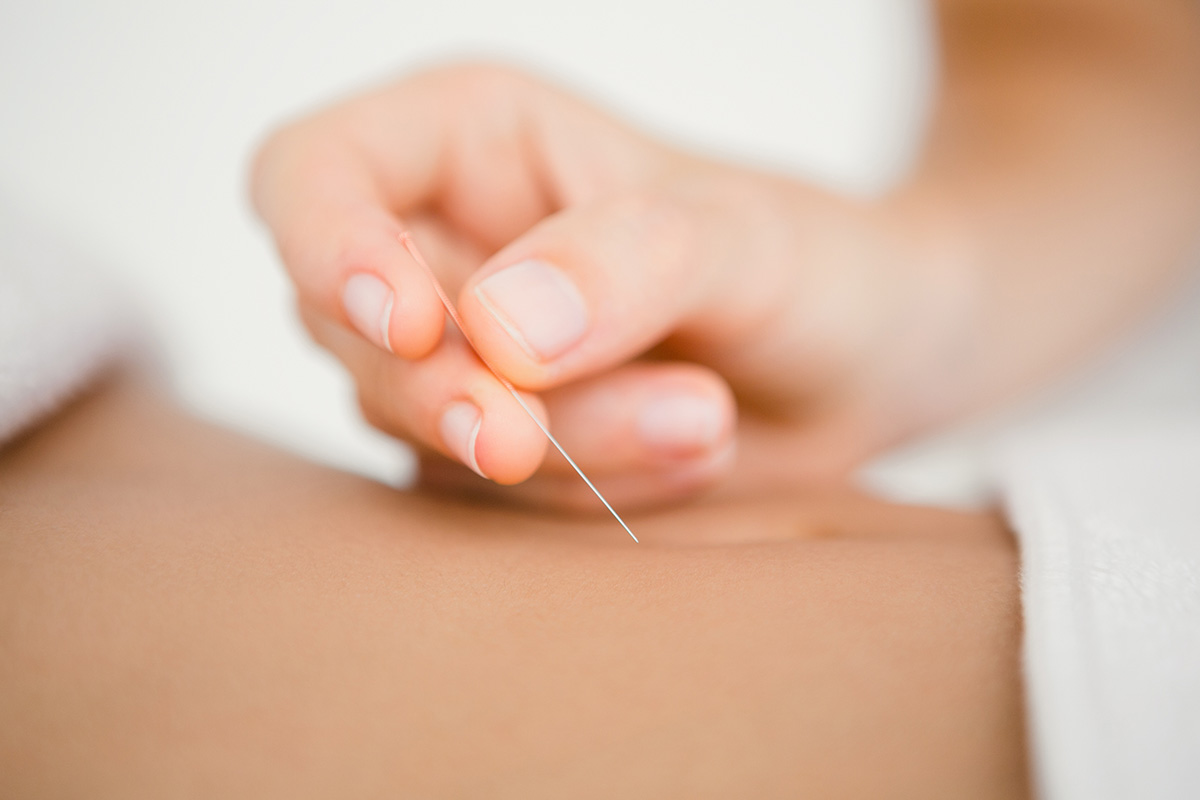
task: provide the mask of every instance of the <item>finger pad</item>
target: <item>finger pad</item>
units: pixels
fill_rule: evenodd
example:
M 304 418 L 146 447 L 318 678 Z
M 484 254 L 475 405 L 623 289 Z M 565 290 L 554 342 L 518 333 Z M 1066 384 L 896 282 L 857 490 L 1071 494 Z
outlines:
M 536 424 L 512 397 L 507 394 L 488 403 L 484 413 L 484 419 L 476 445 L 476 458 L 482 471 L 495 482 L 506 485 L 518 483 L 527 479 L 536 471 L 545 456 L 548 444 L 547 439 Z

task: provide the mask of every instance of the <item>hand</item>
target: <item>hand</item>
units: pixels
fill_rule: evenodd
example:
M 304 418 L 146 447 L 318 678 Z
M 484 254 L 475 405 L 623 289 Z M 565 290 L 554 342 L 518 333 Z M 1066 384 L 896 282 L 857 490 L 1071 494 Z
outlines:
M 560 457 L 547 457 L 544 436 L 446 321 L 434 289 L 397 239 L 408 228 L 453 298 L 479 351 L 543 413 L 564 447 L 615 504 L 623 508 L 678 499 L 719 483 L 733 493 L 841 475 L 865 455 L 940 413 L 948 396 L 923 379 L 931 342 L 945 342 L 954 304 L 939 260 L 921 251 L 920 227 L 790 180 L 696 158 L 644 137 L 565 93 L 503 68 L 468 66 L 423 73 L 280 129 L 260 151 L 253 172 L 253 198 L 297 287 L 302 317 L 315 339 L 340 359 L 354 376 L 362 409 L 370 423 L 417 446 L 427 481 L 481 484 L 461 464 L 500 484 L 525 483 L 505 493 L 543 504 L 592 507 L 596 501 Z

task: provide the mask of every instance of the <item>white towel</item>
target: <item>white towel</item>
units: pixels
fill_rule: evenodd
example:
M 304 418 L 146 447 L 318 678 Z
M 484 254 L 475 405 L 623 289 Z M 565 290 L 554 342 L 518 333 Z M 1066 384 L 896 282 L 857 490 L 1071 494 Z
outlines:
M 113 359 L 129 340 L 128 305 L 104 272 L 54 234 L 0 197 L 0 444 L 54 410 Z
M 1151 420 L 1103 431 L 1091 424 L 1028 436 L 1006 455 L 1004 475 L 1008 508 L 1021 545 L 1025 646 L 1024 658 L 1035 773 L 1040 796 L 1047 800 L 1142 798 L 1168 800 L 1200 797 L 1200 410 L 1178 421 Z

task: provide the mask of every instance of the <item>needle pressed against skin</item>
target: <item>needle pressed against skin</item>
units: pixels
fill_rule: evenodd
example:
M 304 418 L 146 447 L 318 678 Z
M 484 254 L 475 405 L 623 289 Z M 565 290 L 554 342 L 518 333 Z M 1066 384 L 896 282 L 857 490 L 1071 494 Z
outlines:
M 513 384 L 497 371 L 495 367 L 482 356 L 470 338 L 454 306 L 435 275 L 417 248 L 409 232 L 404 231 L 399 234 L 399 239 L 413 258 L 428 276 L 448 315 L 482 363 L 490 370 L 497 379 L 512 395 L 551 443 L 598 498 L 635 543 L 639 541 L 625 522 L 609 503 L 524 400 Z

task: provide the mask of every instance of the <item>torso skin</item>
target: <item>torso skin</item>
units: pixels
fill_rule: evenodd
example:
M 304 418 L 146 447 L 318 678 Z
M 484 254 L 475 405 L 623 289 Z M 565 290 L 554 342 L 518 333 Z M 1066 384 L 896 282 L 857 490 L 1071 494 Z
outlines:
M 1021 797 L 1027 793 L 1018 658 L 1020 623 L 1014 544 L 996 518 L 881 504 L 846 492 L 695 507 L 629 520 L 644 542 L 635 546 L 611 520 L 551 517 L 390 489 L 311 464 L 185 416 L 143 388 L 117 380 L 0 454 L 0 790 L 5 797 L 623 797 Z

